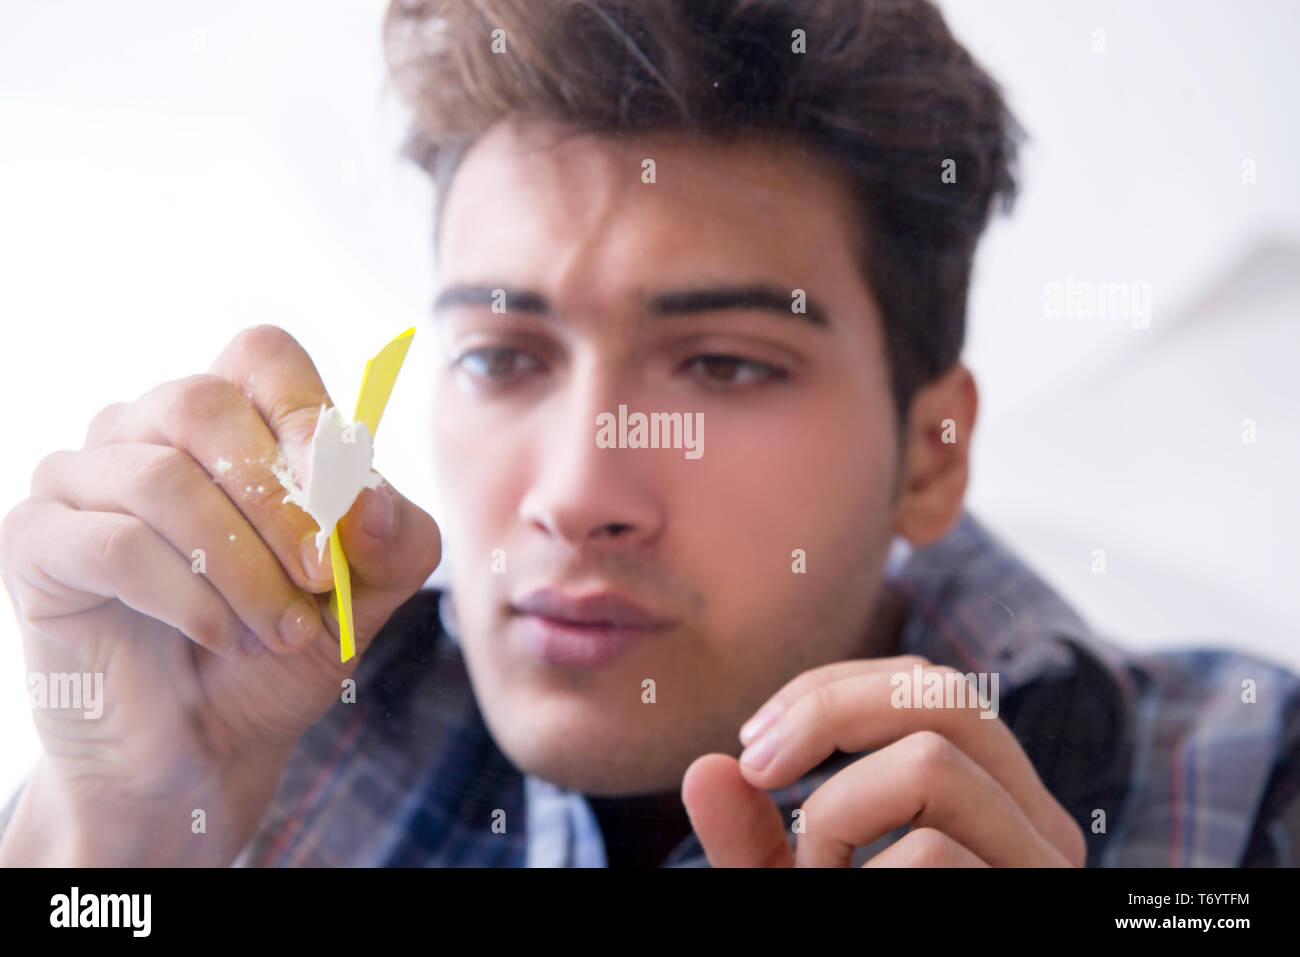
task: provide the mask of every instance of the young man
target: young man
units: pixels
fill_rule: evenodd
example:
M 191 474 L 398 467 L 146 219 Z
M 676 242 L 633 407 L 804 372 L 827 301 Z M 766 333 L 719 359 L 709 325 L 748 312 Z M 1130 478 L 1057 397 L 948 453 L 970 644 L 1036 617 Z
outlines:
M 1292 864 L 1300 839 L 1300 681 L 1272 665 L 1223 652 L 1130 656 L 1102 640 L 963 509 L 977 389 L 960 359 L 971 257 L 994 202 L 1011 199 L 1017 129 L 995 87 L 925 2 L 432 1 L 394 4 L 387 24 L 396 73 L 415 110 L 413 150 L 439 186 L 436 410 L 432 446 L 446 512 L 435 521 L 388 486 L 365 492 L 340 526 L 353 577 L 361 662 L 340 666 L 310 519 L 282 499 L 272 469 L 278 451 L 299 459 L 326 393 L 306 352 L 273 326 L 241 332 L 206 374 L 166 384 L 94 418 L 83 450 L 51 455 L 0 530 L 0 564 L 23 629 L 29 671 L 105 673 L 104 712 L 96 722 L 38 709 L 45 756 L 4 815 L 0 862 L 417 865 L 1174 865 Z M 450 590 L 423 590 L 446 536 L 453 562 Z M 195 575 L 190 553 L 203 545 L 207 568 Z

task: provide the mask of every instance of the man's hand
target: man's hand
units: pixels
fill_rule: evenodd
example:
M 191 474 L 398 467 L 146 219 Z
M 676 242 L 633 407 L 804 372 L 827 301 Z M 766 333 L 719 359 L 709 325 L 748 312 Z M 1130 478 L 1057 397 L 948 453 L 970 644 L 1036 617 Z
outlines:
M 954 669 L 934 666 L 918 656 L 840 662 L 807 671 L 789 682 L 742 729 L 742 743 L 748 745 L 739 762 L 728 754 L 707 754 L 694 761 L 683 778 L 682 797 L 694 827 L 712 866 L 849 866 L 854 852 L 903 825 L 912 825 L 908 833 L 866 862 L 865 866 L 1083 866 L 1087 852 L 1083 831 L 1045 787 L 1008 727 L 999 719 L 981 718 L 977 708 L 896 708 L 891 702 L 891 677 L 920 665 L 925 673 L 955 674 Z M 804 827 L 792 852 L 787 836 L 789 826 L 766 791 L 789 786 L 837 750 L 847 753 L 873 750 L 824 782 L 802 805 Z
M 88 721 L 76 710 L 36 708 L 33 716 L 45 751 L 0 852 L 0 862 L 84 864 L 228 863 L 250 835 L 297 740 L 332 706 L 359 659 L 340 663 L 336 623 L 325 612 L 332 583 L 328 553 L 320 561 L 314 520 L 285 498 L 275 470 L 281 452 L 287 462 L 304 461 L 322 404 L 333 405 L 308 353 L 281 328 L 260 326 L 236 335 L 206 374 L 163 383 L 132 402 L 109 405 L 92 420 L 82 450 L 54 452 L 36 467 L 29 496 L 0 521 L 0 575 L 15 605 L 29 673 L 98 674 L 103 686 L 102 714 Z M 365 490 L 337 526 L 351 566 L 358 657 L 397 607 L 418 590 L 441 558 L 441 534 L 432 518 L 386 484 Z M 200 840 L 189 831 L 192 809 L 205 809 L 208 829 Z

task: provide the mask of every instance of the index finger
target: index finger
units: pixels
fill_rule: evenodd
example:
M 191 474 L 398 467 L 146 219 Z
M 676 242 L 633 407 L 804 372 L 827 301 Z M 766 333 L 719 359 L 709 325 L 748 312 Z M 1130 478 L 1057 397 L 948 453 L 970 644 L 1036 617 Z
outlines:
M 305 464 L 304 456 L 315 430 L 321 405 L 330 407 L 334 405 L 314 363 L 303 347 L 287 331 L 272 325 L 264 324 L 246 329 L 237 334 L 216 358 L 208 371 L 232 383 L 244 393 L 288 455 L 297 457 L 297 465 Z
M 749 781 L 768 790 L 787 786 L 837 750 L 850 754 L 878 748 L 917 732 L 930 730 L 943 736 L 997 780 L 1029 818 L 1035 828 L 1071 859 L 1082 843 L 1082 835 L 1072 818 L 1049 792 L 1008 726 L 1000 718 L 984 719 L 986 712 L 976 707 L 910 707 L 894 706 L 895 670 L 869 670 L 817 684 L 792 703 L 745 749 L 740 765 Z M 966 677 L 952 668 L 933 666 L 921 669 L 926 674 L 950 675 L 965 683 Z M 767 761 L 756 767 L 752 759 L 765 752 Z
M 278 464 L 296 465 L 293 473 L 303 477 L 310 443 L 322 404 L 332 402 L 310 357 L 292 337 L 277 327 L 265 325 L 240 331 L 218 357 L 208 373 L 160 385 L 135 402 L 111 406 L 98 416 L 87 435 L 87 448 L 123 442 L 169 445 L 188 452 L 227 494 L 275 554 L 298 587 L 314 592 L 329 590 L 332 580 L 329 561 L 315 546 L 316 524 L 303 509 L 285 505 Z

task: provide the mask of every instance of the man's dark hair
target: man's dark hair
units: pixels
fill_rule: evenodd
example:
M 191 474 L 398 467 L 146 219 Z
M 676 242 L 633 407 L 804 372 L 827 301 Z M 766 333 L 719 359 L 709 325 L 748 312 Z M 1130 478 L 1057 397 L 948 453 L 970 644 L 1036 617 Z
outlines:
M 856 198 L 863 273 L 883 315 L 894 401 L 902 424 L 916 389 L 948 369 L 960 356 L 973 254 L 996 198 L 1009 210 L 1016 191 L 1015 160 L 1022 132 L 995 83 L 950 34 L 937 8 L 922 0 L 392 0 L 384 30 L 392 75 L 415 112 L 407 152 L 432 174 L 440 204 L 462 155 L 485 130 L 510 115 L 554 121 L 582 132 L 611 135 L 679 129 L 725 140 L 747 135 L 791 141 L 840 165 Z M 505 52 L 492 52 L 496 30 L 505 43 Z M 801 36 L 807 52 L 795 52 Z

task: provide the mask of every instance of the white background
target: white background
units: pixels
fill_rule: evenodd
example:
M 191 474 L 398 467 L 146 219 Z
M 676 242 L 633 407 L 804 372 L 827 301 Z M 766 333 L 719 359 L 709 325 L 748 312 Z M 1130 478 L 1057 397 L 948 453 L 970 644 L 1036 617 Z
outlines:
M 1300 668 L 1300 561 L 1296 556 L 1300 334 L 1300 190 L 1296 190 L 1298 8 L 1286 2 L 1069 2 L 956 0 L 941 4 L 955 33 L 1001 82 L 1029 134 L 1018 211 L 992 228 L 976 265 L 967 356 L 982 388 L 969 506 L 1103 631 L 1136 648 L 1208 643 L 1245 648 Z M 79 447 L 93 412 L 168 379 L 204 370 L 237 329 L 265 321 L 286 327 L 312 354 L 335 398 L 355 395 L 364 358 L 406 326 L 424 327 L 431 293 L 431 191 L 419 171 L 397 156 L 404 114 L 385 80 L 378 32 L 384 1 L 7 0 L 0 10 L 0 402 L 5 410 L 0 513 L 24 497 L 31 468 L 50 450 Z M 386 416 L 375 467 L 437 517 L 426 447 L 428 338 L 418 335 Z M 7 608 L 0 624 L 0 800 L 23 778 L 37 752 L 16 632 Z M 1079 281 L 1151 283 L 1152 322 L 1144 331 L 1123 320 L 1045 319 L 1044 283 Z M 1242 419 L 1256 421 L 1257 442 L 1242 443 Z M 1107 574 L 1092 573 L 1095 548 L 1106 550 Z M 1254 160 L 1258 181 L 1242 183 L 1242 161 Z M 1093 52 L 1094 30 L 1105 31 L 1105 53 Z

